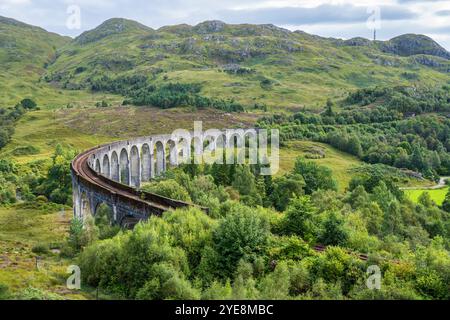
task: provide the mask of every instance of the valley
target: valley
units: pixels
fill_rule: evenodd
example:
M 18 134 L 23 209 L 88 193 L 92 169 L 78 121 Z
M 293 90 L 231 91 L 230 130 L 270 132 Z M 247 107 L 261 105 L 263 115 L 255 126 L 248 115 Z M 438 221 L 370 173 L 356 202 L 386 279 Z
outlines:
M 387 41 L 325 38 L 272 25 L 228 24 L 218 21 L 206 21 L 193 26 L 182 24 L 153 29 L 128 19 L 110 19 L 72 39 L 0 15 L 0 299 L 136 299 L 140 300 L 227 299 L 335 299 L 413 299 L 448 300 L 450 277 L 450 193 L 447 187 L 431 188 L 450 173 L 450 53 L 426 35 L 404 34 Z M 99 145 L 144 136 L 170 133 L 177 128 L 192 130 L 195 121 L 202 121 L 204 129 L 245 128 L 278 129 L 280 134 L 280 173 L 266 177 L 258 174 L 259 165 L 186 165 L 171 169 L 142 186 L 142 190 L 196 205 L 186 209 L 172 210 L 139 223 L 134 230 L 123 230 L 114 224 L 112 210 L 106 205 L 94 216 L 75 218 L 70 163 L 78 153 Z M 367 265 L 379 265 L 384 275 L 383 289 L 374 293 L 364 286 Z M 73 291 L 66 288 L 67 266 L 77 263 L 82 269 L 82 289 Z M 367 256 L 367 262 L 358 258 L 358 253 Z M 320 245 L 324 252 L 313 250 Z M 208 208 L 207 214 L 198 207 Z

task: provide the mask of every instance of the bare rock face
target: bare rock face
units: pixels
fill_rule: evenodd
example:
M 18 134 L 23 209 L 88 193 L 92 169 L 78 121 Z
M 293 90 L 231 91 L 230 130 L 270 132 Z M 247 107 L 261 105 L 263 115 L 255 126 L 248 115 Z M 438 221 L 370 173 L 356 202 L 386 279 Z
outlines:
M 369 40 L 365 38 L 360 37 L 356 37 L 346 40 L 345 40 L 341 43 L 346 46 L 370 46 L 372 42 L 372 41 Z
M 443 72 L 450 73 L 450 63 L 442 58 L 430 56 L 428 55 L 417 55 L 413 57 L 411 57 L 411 58 L 413 62 L 442 71 Z

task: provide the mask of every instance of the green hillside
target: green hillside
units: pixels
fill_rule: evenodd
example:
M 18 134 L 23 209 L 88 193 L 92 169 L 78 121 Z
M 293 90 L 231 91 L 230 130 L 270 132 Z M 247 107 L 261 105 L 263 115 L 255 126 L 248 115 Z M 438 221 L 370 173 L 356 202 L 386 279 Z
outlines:
M 46 67 L 57 59 L 57 50 L 70 42 L 71 38 L 48 32 L 41 28 L 33 26 L 8 18 L 0 16 L 0 108 L 10 106 L 15 104 L 25 97 L 30 97 L 37 101 L 39 105 L 47 106 L 55 108 L 70 103 L 74 105 L 89 103 L 94 103 L 99 100 L 98 95 L 94 95 L 84 91 L 74 91 L 62 90 L 53 84 L 41 81 L 41 77 L 46 73 Z
M 34 73 L 38 74 L 43 72 L 45 68 L 51 61 L 56 59 L 56 49 L 70 42 L 70 38 L 61 36 L 53 33 L 48 32 L 41 28 L 28 25 L 18 21 L 0 16 L 0 62 L 2 67 L 2 71 L 11 72 L 17 72 L 30 75 Z
M 271 25 L 232 25 L 217 21 L 207 21 L 194 26 L 184 25 L 168 26 L 155 30 L 133 21 L 124 19 L 111 19 L 73 39 L 65 37 L 7 18 L 0 17 L 0 89 L 3 94 L 0 98 L 0 106 L 13 105 L 25 97 L 33 97 L 41 106 L 55 106 L 68 104 L 93 104 L 100 99 L 90 90 L 121 94 L 123 100 L 125 88 L 105 90 L 96 86 L 101 79 L 121 79 L 138 75 L 140 80 L 157 87 L 173 83 L 195 84 L 200 90 L 199 95 L 212 98 L 233 99 L 247 109 L 255 107 L 268 106 L 270 110 L 284 110 L 295 111 L 304 107 L 311 109 L 321 107 L 328 98 L 339 99 L 351 90 L 379 85 L 441 84 L 449 82 L 450 54 L 436 42 L 426 36 L 409 34 L 400 36 L 385 42 L 357 38 L 346 40 L 319 37 L 299 31 L 294 32 Z
M 93 30 L 84 33 L 58 51 L 58 58 L 49 67 L 43 79 L 69 89 L 90 89 L 96 81 L 105 75 L 109 78 L 137 75 L 146 77 L 148 82 L 157 85 L 176 82 L 201 84 L 201 95 L 209 97 L 233 98 L 247 107 L 262 103 L 274 108 L 296 109 L 305 106 L 312 108 L 322 104 L 328 98 L 340 98 L 349 90 L 377 85 L 406 85 L 418 82 L 431 84 L 446 83 L 450 80 L 449 73 L 450 68 L 449 53 L 430 38 L 420 35 L 404 35 L 385 42 L 374 42 L 359 38 L 344 40 L 323 38 L 297 31 L 293 32 L 271 25 L 229 25 L 219 21 L 207 21 L 196 26 L 182 25 L 165 27 L 153 30 L 130 20 L 112 18 Z
M 2 92 L 0 103 L 12 103 L 16 102 L 25 96 L 33 96 L 36 94 L 42 95 L 42 92 L 36 93 L 43 88 L 39 80 L 45 69 L 50 62 L 56 59 L 56 49 L 70 42 L 70 38 L 60 36 L 56 34 L 47 32 L 43 29 L 25 24 L 18 21 L 0 16 L 0 92 Z

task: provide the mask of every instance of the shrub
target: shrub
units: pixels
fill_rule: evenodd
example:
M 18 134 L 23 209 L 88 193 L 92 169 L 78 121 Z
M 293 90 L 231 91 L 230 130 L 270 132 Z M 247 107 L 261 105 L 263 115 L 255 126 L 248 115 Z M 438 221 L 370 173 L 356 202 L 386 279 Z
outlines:
M 151 271 L 152 276 L 138 292 L 136 298 L 140 300 L 161 300 L 165 299 L 178 300 L 194 300 L 200 298 L 200 293 L 195 289 L 191 285 L 180 272 L 176 270 L 169 264 L 165 263 L 157 264 L 152 266 Z
M 261 294 L 260 298 L 266 300 L 284 300 L 288 299 L 289 295 L 290 281 L 290 274 L 288 268 L 287 263 L 283 261 L 277 265 L 273 273 L 269 274 L 262 279 L 259 286 L 259 290 Z
M 23 108 L 31 110 L 36 109 L 37 105 L 34 101 L 28 98 L 21 100 L 20 104 Z
M 447 192 L 446 196 L 442 205 L 442 209 L 447 212 L 450 213 L 450 188 L 448 192 Z
M 165 181 L 155 182 L 147 185 L 142 188 L 142 190 L 160 195 L 169 198 L 181 201 L 190 202 L 191 199 L 186 189 L 182 186 L 175 180 L 163 180 Z
M 65 300 L 62 296 L 33 287 L 28 287 L 15 295 L 15 299 L 20 300 Z
M 270 247 L 268 251 L 270 259 L 276 261 L 289 260 L 298 261 L 304 259 L 305 257 L 313 255 L 314 253 L 310 247 L 306 242 L 299 238 L 295 236 L 283 236 L 281 237 L 274 237 L 270 239 Z
M 345 246 L 348 240 L 349 236 L 348 232 L 344 227 L 344 223 L 343 219 L 339 218 L 335 212 L 331 212 L 328 216 L 324 224 L 324 230 L 320 237 L 320 242 L 325 245 L 336 245 Z
M 84 221 L 76 217 L 72 219 L 69 230 L 69 234 L 68 243 L 76 252 L 80 250 L 88 245 L 98 238 L 98 229 L 95 225 L 93 218 L 88 216 Z
M 214 227 L 216 226 L 216 222 L 198 208 L 188 208 L 190 209 L 185 209 L 167 212 L 163 217 L 163 220 L 167 222 L 171 227 L 172 244 L 181 248 L 186 252 L 191 268 L 196 268 L 200 262 L 203 248 L 207 245 L 211 245 L 212 232 Z
M 242 259 L 250 261 L 254 260 L 256 256 L 264 252 L 267 244 L 269 233 L 269 226 L 268 221 L 256 213 L 251 209 L 242 205 L 235 205 L 227 216 L 223 218 L 213 235 L 213 240 L 217 251 L 219 255 L 220 265 L 224 277 L 229 276 L 235 271 L 238 262 Z
M 0 283 L 0 300 L 5 300 L 9 299 L 10 296 L 9 291 L 9 287 L 7 285 L 3 284 Z
M 269 198 L 272 203 L 277 210 L 281 211 L 285 211 L 288 205 L 292 198 L 304 195 L 304 189 L 305 183 L 301 175 L 291 174 L 293 175 L 288 175 L 277 178 L 274 180 L 272 186 L 273 190 Z
M 325 254 L 319 255 L 315 260 L 311 267 L 311 273 L 316 280 L 322 279 L 328 283 L 340 283 L 343 293 L 347 294 L 350 290 L 359 280 L 364 278 L 362 263 L 357 257 L 354 257 L 344 251 L 344 249 L 337 247 L 329 247 L 325 252 Z
M 317 210 L 312 203 L 309 196 L 304 196 L 302 197 L 293 199 L 291 203 L 287 208 L 285 217 L 282 223 L 282 232 L 287 235 L 296 235 L 302 238 L 308 242 L 313 242 L 316 238 L 319 231 L 319 225 L 316 216 Z
M 32 252 L 36 254 L 48 254 L 49 252 L 49 246 L 45 244 L 38 244 L 32 247 Z
M 337 182 L 334 180 L 332 172 L 329 168 L 322 166 L 317 165 L 316 163 L 307 161 L 302 158 L 298 158 L 295 164 L 294 173 L 301 175 L 303 177 L 305 184 L 304 189 L 306 194 L 311 195 L 315 191 L 320 190 L 333 190 L 337 191 Z

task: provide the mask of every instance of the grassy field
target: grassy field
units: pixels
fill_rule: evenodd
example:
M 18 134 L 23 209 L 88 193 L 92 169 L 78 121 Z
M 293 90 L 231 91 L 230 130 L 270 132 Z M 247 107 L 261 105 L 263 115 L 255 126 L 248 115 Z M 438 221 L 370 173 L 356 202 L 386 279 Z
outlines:
M 70 145 L 80 151 L 109 140 L 105 137 L 94 136 L 77 131 L 72 130 L 68 127 L 58 120 L 56 112 L 51 110 L 42 110 L 28 113 L 17 123 L 15 133 L 11 141 L 0 153 L 0 157 L 11 157 L 20 163 L 27 163 L 34 160 L 49 159 L 54 152 L 57 144 L 65 144 Z M 25 147 L 32 147 L 30 152 L 20 152 Z
M 69 109 L 60 110 L 56 115 L 58 120 L 74 131 L 82 132 L 94 135 L 106 136 L 123 139 L 127 139 L 131 137 L 137 137 L 156 134 L 170 133 L 176 129 L 180 129 L 193 130 L 195 121 L 199 121 L 203 123 L 203 129 L 217 128 L 217 129 L 241 127 L 252 127 L 261 114 L 257 113 L 227 113 L 214 109 L 206 109 L 190 110 L 186 108 L 163 109 L 148 107 L 115 106 L 108 108 L 94 108 L 77 110 Z
M 432 190 L 421 189 L 411 190 L 406 190 L 404 191 L 409 198 L 413 201 L 417 203 L 419 198 L 423 193 L 427 192 L 429 193 L 432 200 L 438 205 L 442 205 L 443 201 L 444 201 L 445 197 L 449 190 L 448 186 L 447 188 L 444 188 Z
M 302 156 L 307 156 L 312 149 L 319 149 L 325 151 L 325 156 L 323 159 L 309 160 L 321 165 L 328 167 L 332 170 L 334 176 L 338 182 L 340 192 L 346 189 L 352 177 L 350 169 L 358 166 L 363 163 L 355 157 L 340 151 L 330 146 L 325 144 L 307 141 L 294 141 L 288 143 L 286 147 L 281 148 L 280 161 L 280 174 L 290 171 L 294 166 L 297 157 Z
M 67 276 L 66 269 L 71 263 L 67 260 L 59 258 L 57 250 L 65 239 L 67 235 L 68 225 L 71 214 L 71 210 L 60 211 L 53 209 L 47 210 L 31 208 L 24 208 L 19 205 L 11 208 L 0 208 L 0 284 L 7 285 L 11 293 L 31 286 L 43 290 L 58 294 L 66 298 L 75 299 L 85 299 L 84 295 L 67 290 L 65 284 Z M 37 245 L 43 245 L 55 248 L 55 250 L 44 253 L 35 254 L 31 250 Z M 36 259 L 39 255 L 38 265 L 36 267 Z
M 280 170 L 279 174 L 283 174 L 291 170 L 294 166 L 297 157 L 302 156 L 306 158 L 313 152 L 320 149 L 325 155 L 325 157 L 320 159 L 306 159 L 309 161 L 313 161 L 320 165 L 328 167 L 333 171 L 333 175 L 338 182 L 338 188 L 342 193 L 347 188 L 351 179 L 358 173 L 354 169 L 359 167 L 365 163 L 356 157 L 344 152 L 338 150 L 326 144 L 308 141 L 290 141 L 286 146 L 281 148 L 280 153 Z M 419 180 L 405 177 L 398 181 L 399 185 L 404 187 L 415 186 L 424 186 L 422 187 L 432 186 L 434 182 L 427 180 Z
M 117 103 L 123 101 L 123 97 L 102 93 L 93 93 L 83 90 L 63 90 L 44 83 L 30 81 L 26 82 L 21 78 L 19 78 L 13 74 L 5 73 L 0 73 L 0 92 L 3 92 L 0 96 L 0 108 L 9 107 L 13 106 L 25 98 L 32 98 L 37 104 L 45 109 L 55 109 L 69 104 L 75 107 L 81 107 L 90 105 L 94 105 L 98 102 L 104 100 L 110 103 Z

